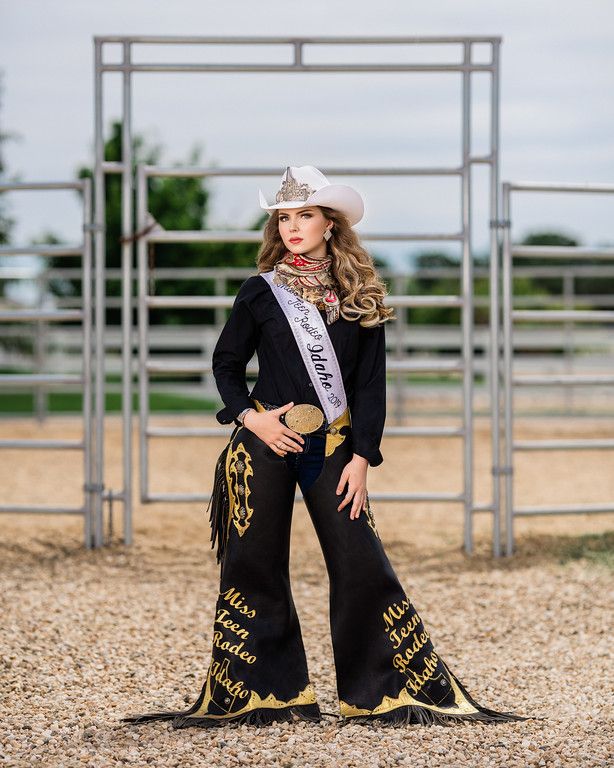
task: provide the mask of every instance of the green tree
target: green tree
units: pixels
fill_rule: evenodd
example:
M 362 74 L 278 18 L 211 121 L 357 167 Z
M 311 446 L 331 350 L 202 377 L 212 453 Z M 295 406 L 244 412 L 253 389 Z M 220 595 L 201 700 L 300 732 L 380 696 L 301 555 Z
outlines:
M 539 290 L 535 292 L 561 296 L 563 289 L 563 268 L 571 266 L 603 266 L 603 260 L 583 257 L 554 259 L 544 260 L 538 256 L 534 258 L 522 258 L 522 265 L 543 265 L 560 268 L 561 276 L 543 277 L 533 278 L 532 282 Z M 575 293 L 578 297 L 582 294 L 614 294 L 614 277 L 608 277 L 596 276 L 594 277 L 576 277 L 575 282 Z M 579 241 L 566 235 L 550 231 L 544 231 L 528 235 L 522 242 L 523 245 L 554 246 L 576 246 L 580 245 Z M 517 278 L 514 283 L 514 289 L 516 294 L 522 286 Z
M 209 193 L 203 179 L 187 177 L 154 177 L 149 179 L 148 197 L 149 211 L 163 228 L 169 230 L 198 230 L 207 228 Z M 152 266 L 154 280 L 157 267 L 174 269 L 223 266 L 254 267 L 259 243 L 160 243 L 153 246 Z M 106 230 L 106 269 L 121 269 L 121 178 L 119 174 L 107 174 L 105 181 Z M 215 295 L 214 279 L 155 279 L 155 295 Z M 150 322 L 165 324 L 198 324 L 213 322 L 213 309 L 154 309 L 150 314 Z M 137 163 L 159 164 L 162 152 L 159 146 L 147 148 L 142 137 L 136 136 L 133 141 L 134 170 Z M 106 161 L 120 161 L 122 156 L 122 135 L 120 122 L 113 122 L 109 140 L 105 143 L 104 156 Z M 53 291 L 62 295 L 78 295 L 80 284 L 76 281 L 53 283 Z M 121 323 L 121 307 L 107 307 L 107 324 L 117 325 Z M 119 297 L 121 293 L 121 280 L 107 281 L 106 292 L 107 297 Z M 189 168 L 200 163 L 200 147 L 190 151 L 184 166 Z M 83 167 L 78 170 L 78 178 L 93 178 L 92 168 Z M 266 213 L 249 228 L 257 230 L 262 227 Z M 132 263 L 136 265 L 136 244 L 132 243 Z M 175 163 L 173 167 L 182 167 L 180 163 Z
M 521 241 L 521 245 L 534 246 L 578 246 L 578 241 L 566 235 L 552 231 L 542 231 L 529 234 Z M 562 295 L 562 281 L 560 277 L 537 276 L 530 280 L 533 286 L 540 289 L 532 292 L 553 295 Z M 514 265 L 523 266 L 534 266 L 561 267 L 583 262 L 573 259 L 544 259 L 539 255 L 535 257 L 525 258 L 515 260 Z M 515 278 L 514 283 L 514 294 L 516 295 L 525 283 L 524 278 Z
M 418 254 L 415 261 L 417 271 L 427 269 L 435 271 L 435 276 L 410 276 L 408 280 L 408 293 L 416 295 L 429 295 L 433 296 L 460 295 L 462 274 L 460 260 L 442 251 L 434 250 L 427 250 Z M 446 324 L 452 325 L 460 323 L 460 308 L 452 307 L 417 307 L 410 310 L 411 324 Z M 474 278 L 474 291 L 476 295 L 488 295 L 488 278 Z M 476 307 L 474 316 L 477 323 L 484 323 L 488 321 L 488 307 Z M 474 257 L 473 262 L 474 269 L 488 267 L 488 257 Z M 436 270 L 453 270 L 456 274 L 436 276 Z

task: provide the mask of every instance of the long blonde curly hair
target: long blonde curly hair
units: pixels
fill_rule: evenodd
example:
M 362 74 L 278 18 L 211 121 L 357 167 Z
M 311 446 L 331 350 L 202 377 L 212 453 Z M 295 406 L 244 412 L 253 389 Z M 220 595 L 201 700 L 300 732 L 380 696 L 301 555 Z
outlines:
M 393 309 L 383 305 L 384 298 L 388 293 L 386 284 L 377 273 L 372 257 L 362 246 L 358 237 L 344 214 L 326 206 L 319 206 L 325 218 L 334 221 L 327 247 L 332 257 L 331 270 L 337 284 L 340 303 L 340 314 L 345 318 L 352 321 L 359 320 L 361 326 L 371 327 L 395 318 Z M 257 256 L 258 273 L 272 270 L 274 266 L 287 252 L 278 227 L 278 212 L 276 208 L 271 214 L 264 227 L 263 240 Z

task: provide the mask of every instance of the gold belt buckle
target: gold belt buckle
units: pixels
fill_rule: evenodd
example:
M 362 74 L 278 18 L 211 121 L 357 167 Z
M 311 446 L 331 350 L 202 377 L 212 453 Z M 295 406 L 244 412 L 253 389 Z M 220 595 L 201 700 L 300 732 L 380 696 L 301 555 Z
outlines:
M 308 434 L 315 431 L 321 427 L 324 422 L 325 418 L 323 411 L 317 406 L 307 403 L 300 403 L 293 406 L 283 414 L 286 426 L 301 434 Z

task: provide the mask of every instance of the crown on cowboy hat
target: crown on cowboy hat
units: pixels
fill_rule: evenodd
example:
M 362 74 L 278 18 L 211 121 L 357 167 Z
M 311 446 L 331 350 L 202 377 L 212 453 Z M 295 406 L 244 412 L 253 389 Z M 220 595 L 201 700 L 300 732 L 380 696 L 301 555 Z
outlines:
M 306 165 L 298 167 L 288 166 L 282 177 L 279 190 L 276 194 L 274 204 L 269 205 L 261 190 L 259 190 L 260 206 L 270 214 L 274 209 L 289 208 L 298 208 L 313 205 L 322 205 L 341 211 L 348 219 L 352 227 L 362 219 L 364 212 L 364 204 L 361 195 L 353 188 L 347 185 L 337 184 L 331 184 L 319 170 L 313 166 Z

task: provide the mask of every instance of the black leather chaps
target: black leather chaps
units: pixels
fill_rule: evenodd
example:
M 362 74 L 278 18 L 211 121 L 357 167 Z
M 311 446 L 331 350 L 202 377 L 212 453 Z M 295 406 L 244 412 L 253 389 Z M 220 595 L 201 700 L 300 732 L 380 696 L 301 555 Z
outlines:
M 352 521 L 349 516 L 351 502 L 338 512 L 341 496 L 335 492 L 342 470 L 353 456 L 351 425 L 345 425 L 335 434 L 306 441 L 304 454 L 278 455 L 247 427 L 236 426 L 218 467 L 227 493 L 226 513 L 217 533 L 224 545 L 209 668 L 199 696 L 190 709 L 126 716 L 122 721 L 136 723 L 168 718 L 176 729 L 189 726 L 207 727 L 231 722 L 261 725 L 280 720 L 308 719 L 317 723 L 326 713 L 343 722 L 444 725 L 460 720 L 501 721 L 529 719 L 509 712 L 498 712 L 478 705 L 435 650 L 425 626 L 401 586 L 382 545 L 370 506 Z M 321 712 L 310 676 L 289 577 L 289 556 L 291 525 L 297 481 L 300 486 L 324 556 L 329 579 L 330 624 L 340 714 Z

